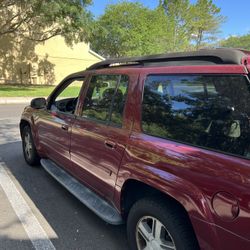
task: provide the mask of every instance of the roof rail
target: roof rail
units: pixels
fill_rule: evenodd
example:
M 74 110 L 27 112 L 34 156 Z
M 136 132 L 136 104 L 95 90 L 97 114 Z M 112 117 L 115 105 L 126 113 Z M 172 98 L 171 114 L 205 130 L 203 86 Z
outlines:
M 238 65 L 242 63 L 242 57 L 246 56 L 246 52 L 238 49 L 220 48 L 214 49 L 202 49 L 197 51 L 185 52 L 181 52 L 165 54 L 154 55 L 138 57 L 122 58 L 112 59 L 108 59 L 97 63 L 89 67 L 88 70 L 94 70 L 104 68 L 126 66 L 142 66 L 153 65 L 155 62 L 158 66 L 173 65 L 186 65 L 191 64 L 189 65 L 210 64 L 238 64 Z

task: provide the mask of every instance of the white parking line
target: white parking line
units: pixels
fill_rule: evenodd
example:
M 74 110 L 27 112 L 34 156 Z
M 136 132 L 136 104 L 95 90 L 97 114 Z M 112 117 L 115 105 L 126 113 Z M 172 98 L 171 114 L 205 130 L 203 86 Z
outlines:
M 26 202 L 11 179 L 7 171 L 7 167 L 4 162 L 0 162 L 0 184 L 6 195 L 13 209 L 18 217 L 24 228 L 33 245 L 35 249 L 40 250 L 55 250 L 54 246 L 48 237 L 48 236 L 42 227 Z

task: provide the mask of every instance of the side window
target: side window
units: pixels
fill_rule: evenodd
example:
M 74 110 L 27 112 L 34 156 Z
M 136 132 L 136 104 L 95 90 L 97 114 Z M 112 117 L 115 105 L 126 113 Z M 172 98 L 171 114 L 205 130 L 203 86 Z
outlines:
M 122 75 L 118 80 L 118 85 L 115 96 L 114 97 L 112 103 L 113 101 L 111 116 L 111 123 L 114 124 L 121 125 L 122 123 L 123 111 L 125 106 L 126 98 L 127 98 L 128 84 L 129 81 L 128 76 L 124 75 Z
M 75 111 L 76 106 L 78 99 L 79 94 L 83 84 L 84 80 L 83 78 L 79 79 L 72 79 L 68 85 L 55 96 L 53 102 L 52 100 L 51 109 L 53 111 L 57 111 L 70 114 L 73 114 Z
M 85 98 L 82 115 L 85 118 L 97 120 L 103 122 L 109 122 L 115 125 L 122 126 L 122 119 L 125 102 L 127 93 L 128 85 L 128 77 L 124 75 L 97 75 L 92 77 L 87 94 Z
M 175 140 L 195 145 L 209 148 L 250 158 L 250 146 L 249 142 L 250 134 L 250 107 L 248 104 L 250 101 L 249 83 L 245 77 L 237 75 L 232 76 L 228 75 L 220 76 L 198 75 L 180 76 L 158 75 L 152 75 L 147 78 L 145 83 L 142 110 L 142 128 L 146 133 L 151 135 Z

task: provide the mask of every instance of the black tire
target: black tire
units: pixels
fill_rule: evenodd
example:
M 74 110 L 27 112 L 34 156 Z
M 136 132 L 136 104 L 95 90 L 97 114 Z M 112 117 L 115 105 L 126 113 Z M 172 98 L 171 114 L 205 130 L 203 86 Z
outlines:
M 186 215 L 185 211 L 173 202 L 163 202 L 163 199 L 146 198 L 136 202 L 132 207 L 129 213 L 127 223 L 127 231 L 128 239 L 130 246 L 130 250 L 138 250 L 137 243 L 137 238 L 140 245 L 142 245 L 147 243 L 141 235 L 136 233 L 137 225 L 141 225 L 138 223 L 144 218 L 150 222 L 150 218 L 152 217 L 159 221 L 165 228 L 162 228 L 165 239 L 173 242 L 176 249 L 179 250 L 195 250 L 199 248 L 193 229 L 189 220 Z M 164 249 L 162 248 L 153 246 L 153 249 Z M 169 235 L 165 233 L 165 229 L 166 229 Z M 150 234 L 152 232 L 149 230 Z M 148 227 L 148 224 L 145 225 Z M 140 247 L 143 249 L 143 246 Z
M 22 141 L 23 153 L 25 160 L 26 161 L 28 165 L 33 166 L 39 166 L 40 164 L 40 158 L 38 154 L 34 143 L 32 134 L 31 130 L 29 126 L 25 126 L 22 131 Z M 26 149 L 27 143 L 27 139 L 25 139 L 29 137 L 30 139 L 30 149 L 28 153 Z

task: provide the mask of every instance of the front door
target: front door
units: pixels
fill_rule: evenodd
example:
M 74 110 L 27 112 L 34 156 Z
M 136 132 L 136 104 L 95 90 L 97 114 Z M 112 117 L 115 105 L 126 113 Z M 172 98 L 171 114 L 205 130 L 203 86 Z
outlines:
M 75 78 L 66 80 L 62 85 L 59 85 L 58 90 L 56 90 L 49 101 L 47 109 L 40 112 L 38 122 L 37 120 L 38 135 L 40 144 L 43 149 L 48 157 L 59 165 L 66 168 L 70 168 L 70 136 L 72 125 L 75 119 L 75 111 L 78 101 L 78 97 L 83 84 L 83 78 Z
M 123 113 L 127 95 L 129 80 L 128 76 L 124 75 L 96 75 L 91 78 L 83 105 L 83 110 L 76 119 L 72 127 L 71 146 L 71 158 L 73 167 L 77 168 L 79 178 L 106 198 L 112 198 L 118 169 L 129 137 L 129 130 L 123 127 Z

